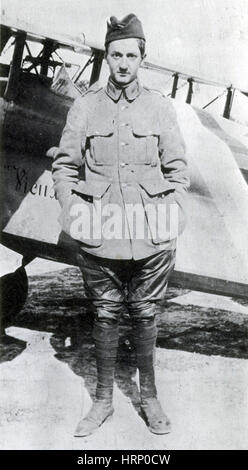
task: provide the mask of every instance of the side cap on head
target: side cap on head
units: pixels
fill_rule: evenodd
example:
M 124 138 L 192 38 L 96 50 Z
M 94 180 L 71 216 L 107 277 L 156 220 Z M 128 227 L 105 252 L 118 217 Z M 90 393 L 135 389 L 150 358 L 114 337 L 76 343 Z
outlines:
M 107 31 L 105 39 L 105 46 L 111 42 L 117 40 L 129 38 L 136 38 L 145 40 L 145 38 L 141 21 L 137 17 L 136 15 L 131 13 L 123 18 L 122 20 L 118 20 L 115 16 L 111 16 L 109 21 L 107 21 Z

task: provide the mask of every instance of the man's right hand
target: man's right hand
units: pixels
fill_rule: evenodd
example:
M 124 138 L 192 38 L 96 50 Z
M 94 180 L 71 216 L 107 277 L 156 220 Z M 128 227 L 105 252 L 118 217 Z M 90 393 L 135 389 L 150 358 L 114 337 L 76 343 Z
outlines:
M 54 159 L 56 151 L 58 150 L 58 147 L 52 147 L 46 152 L 46 156 Z

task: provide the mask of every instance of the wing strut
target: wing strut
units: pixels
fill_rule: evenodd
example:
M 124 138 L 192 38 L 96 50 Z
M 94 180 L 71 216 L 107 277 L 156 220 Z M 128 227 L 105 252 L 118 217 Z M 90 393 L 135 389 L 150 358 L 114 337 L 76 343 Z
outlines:
M 10 101 L 14 100 L 18 93 L 19 87 L 19 81 L 21 70 L 22 59 L 26 38 L 26 33 L 22 32 L 18 32 L 15 41 L 15 45 L 12 62 L 10 67 L 10 71 L 8 83 L 6 90 L 5 97 L 6 101 Z

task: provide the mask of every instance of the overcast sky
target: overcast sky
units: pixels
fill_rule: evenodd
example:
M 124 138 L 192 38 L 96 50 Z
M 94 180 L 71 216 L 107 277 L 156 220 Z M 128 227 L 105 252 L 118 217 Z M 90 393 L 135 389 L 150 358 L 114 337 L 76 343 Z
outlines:
M 211 79 L 232 82 L 238 87 L 248 90 L 248 62 L 247 58 L 248 44 L 248 0 L 2 0 L 2 6 L 5 10 L 6 15 L 19 18 L 38 25 L 43 25 L 55 32 L 77 35 L 84 31 L 87 40 L 103 44 L 106 28 L 106 20 L 109 16 L 114 15 L 120 18 L 131 12 L 136 13 L 142 20 L 147 41 L 148 59 L 153 59 L 173 68 L 192 73 Z

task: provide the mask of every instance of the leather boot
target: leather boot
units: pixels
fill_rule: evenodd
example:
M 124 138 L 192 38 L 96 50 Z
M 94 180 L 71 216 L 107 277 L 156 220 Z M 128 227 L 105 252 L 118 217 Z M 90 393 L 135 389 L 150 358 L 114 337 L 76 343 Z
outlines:
M 112 404 L 115 366 L 117 353 L 119 332 L 118 323 L 95 320 L 93 331 L 93 337 L 95 341 L 96 364 L 97 368 L 97 376 L 96 397 L 88 414 L 79 422 L 74 435 L 76 437 L 81 437 L 89 435 L 95 432 L 106 420 L 112 416 L 114 409 Z
M 155 349 L 157 334 L 155 319 L 156 318 L 147 320 L 143 320 L 136 321 L 133 325 L 133 336 L 137 360 L 137 365 L 139 372 L 139 377 L 141 401 L 141 411 L 149 430 L 153 433 L 158 434 L 165 434 L 171 432 L 171 427 L 169 419 L 165 414 L 157 397 L 157 391 L 155 383 L 155 373 L 154 369 Z
M 91 408 L 88 413 L 78 424 L 74 434 L 75 437 L 84 437 L 89 435 L 93 433 L 105 422 L 111 417 L 114 411 L 112 404 L 107 399 L 106 401 L 102 399 L 100 400 L 96 399 L 93 403 Z

